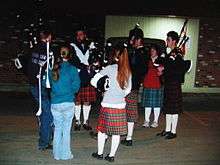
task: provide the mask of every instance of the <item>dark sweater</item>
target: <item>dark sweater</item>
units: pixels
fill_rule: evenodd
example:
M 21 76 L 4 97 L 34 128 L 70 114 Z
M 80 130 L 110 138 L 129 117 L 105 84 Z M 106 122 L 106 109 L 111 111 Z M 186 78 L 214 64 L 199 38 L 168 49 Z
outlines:
M 31 57 L 28 62 L 27 69 L 27 74 L 29 81 L 31 85 L 36 85 L 38 82 L 38 80 L 36 76 L 40 73 L 39 72 L 40 68 L 39 63 L 44 62 L 46 62 L 47 58 L 46 47 L 46 43 L 44 42 L 39 43 L 37 46 L 36 46 L 32 52 Z M 46 64 L 45 64 L 42 69 L 41 75 L 43 76 L 45 74 Z
M 129 51 L 129 61 L 131 69 L 132 77 L 132 90 L 138 90 L 140 86 L 140 85 L 143 81 L 145 75 L 147 71 L 147 67 L 148 61 L 149 60 L 147 52 L 145 48 L 143 47 L 136 49 L 130 48 Z
M 184 79 L 186 71 L 188 70 L 190 66 L 188 64 L 188 60 L 185 60 L 183 59 L 181 54 L 177 54 L 175 58 L 175 59 L 170 58 L 171 55 L 169 54 L 165 56 L 165 58 L 160 57 L 155 62 L 159 64 L 163 64 L 164 66 L 164 79 L 165 83 L 169 83 L 173 82 L 184 83 Z

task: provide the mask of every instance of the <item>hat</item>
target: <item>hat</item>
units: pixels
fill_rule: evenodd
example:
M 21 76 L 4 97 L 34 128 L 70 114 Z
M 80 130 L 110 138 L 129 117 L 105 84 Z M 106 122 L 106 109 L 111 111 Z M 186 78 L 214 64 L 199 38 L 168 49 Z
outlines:
M 134 28 L 129 31 L 129 40 L 138 39 L 143 39 L 144 38 L 144 34 L 141 28 L 140 27 L 139 23 L 137 23 Z

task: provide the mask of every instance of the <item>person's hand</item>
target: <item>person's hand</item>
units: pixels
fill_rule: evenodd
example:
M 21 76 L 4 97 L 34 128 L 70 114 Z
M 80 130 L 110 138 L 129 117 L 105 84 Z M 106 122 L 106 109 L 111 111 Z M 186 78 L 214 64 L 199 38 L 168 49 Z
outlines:
M 164 67 L 163 66 L 159 66 L 158 68 L 157 66 L 158 73 L 157 71 L 158 76 L 161 76 L 163 73 Z
M 159 66 L 158 68 L 157 66 L 157 70 L 160 72 L 161 72 L 165 69 L 164 68 L 163 66 Z

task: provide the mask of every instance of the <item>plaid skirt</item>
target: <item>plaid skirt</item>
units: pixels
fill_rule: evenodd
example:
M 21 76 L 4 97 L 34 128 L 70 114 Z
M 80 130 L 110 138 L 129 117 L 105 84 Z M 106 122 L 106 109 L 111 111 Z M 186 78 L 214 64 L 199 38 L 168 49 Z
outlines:
M 173 83 L 165 83 L 164 90 L 164 96 L 163 107 L 162 109 L 164 114 L 178 114 L 182 112 L 182 94 L 181 83 L 175 82 L 171 82 Z
M 141 105 L 144 107 L 152 107 L 152 108 L 156 107 L 160 107 L 162 106 L 163 96 L 163 88 L 155 89 L 148 88 L 144 88 L 142 96 L 142 100 Z
M 136 90 L 132 90 L 127 96 L 125 100 L 126 100 L 126 110 L 127 118 L 127 122 L 136 122 L 138 117 L 138 91 Z
M 84 103 L 85 102 L 95 102 L 96 100 L 96 90 L 95 88 L 91 86 L 86 86 L 88 87 L 81 87 L 79 90 L 79 91 L 76 96 L 76 102 Z
M 97 131 L 99 131 L 108 135 L 126 135 L 127 133 L 127 125 L 126 114 L 126 110 L 124 109 L 109 108 L 105 107 L 101 107 L 101 108 L 98 120 Z

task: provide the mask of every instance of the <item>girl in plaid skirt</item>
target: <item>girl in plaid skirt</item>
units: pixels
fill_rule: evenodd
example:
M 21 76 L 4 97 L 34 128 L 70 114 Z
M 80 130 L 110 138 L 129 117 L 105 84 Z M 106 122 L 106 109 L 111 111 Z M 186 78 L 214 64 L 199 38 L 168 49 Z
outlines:
M 144 127 L 151 127 L 156 128 L 158 125 L 158 120 L 160 113 L 160 108 L 162 103 L 163 97 L 163 89 L 161 86 L 160 76 L 162 75 L 163 67 L 162 65 L 158 66 L 154 64 L 155 59 L 159 57 L 158 56 L 159 51 L 157 46 L 156 45 L 152 45 L 149 51 L 150 51 L 150 55 L 151 59 L 148 63 L 148 71 L 146 75 L 145 76 L 143 85 L 144 87 L 142 98 L 142 106 L 145 107 L 145 120 L 143 126 Z M 150 125 L 150 116 L 152 108 L 153 108 L 154 114 L 154 120 Z
M 113 58 L 116 64 L 110 65 L 105 68 L 98 73 L 92 78 L 91 83 L 93 86 L 97 87 L 98 81 L 102 77 L 106 76 L 108 77 L 106 81 L 109 81 L 109 89 L 105 93 L 101 104 L 102 108 L 101 108 L 99 116 L 97 129 L 98 133 L 98 151 L 92 154 L 92 156 L 98 159 L 103 159 L 103 152 L 105 143 L 107 136 L 111 136 L 112 138 L 110 155 L 109 153 L 104 159 L 112 163 L 114 160 L 115 154 L 119 145 L 120 141 L 120 135 L 127 135 L 127 125 L 125 105 L 126 105 L 125 99 L 126 95 L 130 92 L 131 88 L 131 73 L 128 60 L 128 56 L 127 49 L 123 46 L 116 46 L 113 52 Z

